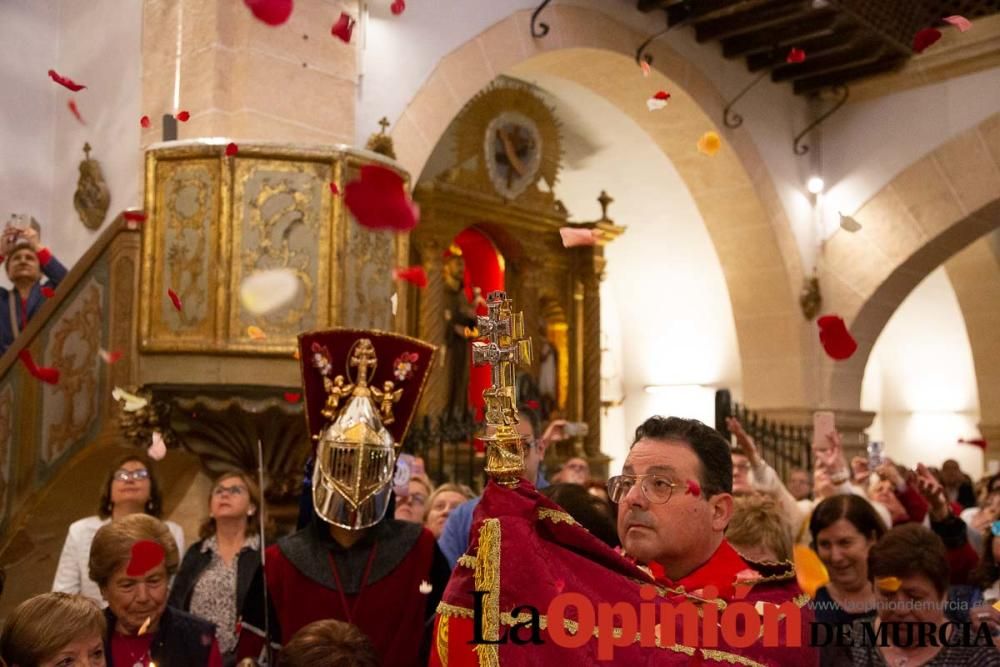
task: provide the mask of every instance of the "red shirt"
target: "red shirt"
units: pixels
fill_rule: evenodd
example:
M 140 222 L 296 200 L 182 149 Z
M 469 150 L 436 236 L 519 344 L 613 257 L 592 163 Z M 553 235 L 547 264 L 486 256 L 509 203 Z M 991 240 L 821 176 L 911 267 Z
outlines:
M 114 631 L 111 642 L 111 654 L 109 664 L 115 667 L 134 667 L 138 665 L 149 667 L 150 663 L 150 655 L 149 650 L 156 633 L 150 633 L 136 636 L 120 634 Z M 213 637 L 207 667 L 223 667 L 222 657 L 217 642 Z

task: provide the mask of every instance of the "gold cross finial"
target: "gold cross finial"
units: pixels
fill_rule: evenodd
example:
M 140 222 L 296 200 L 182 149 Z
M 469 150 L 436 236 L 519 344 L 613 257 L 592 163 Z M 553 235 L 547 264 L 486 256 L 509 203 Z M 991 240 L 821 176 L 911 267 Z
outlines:
M 83 150 L 85 154 L 85 158 L 86 160 L 90 160 L 90 152 L 92 149 L 89 143 L 90 142 L 85 142 L 83 149 Z
M 374 371 L 377 361 L 373 345 L 369 339 L 363 338 L 356 343 L 350 355 L 349 365 L 358 369 L 356 382 L 357 388 L 363 388 L 367 387 L 368 376 L 369 370 Z
M 378 123 L 381 128 L 380 134 L 385 134 L 390 124 L 387 117 L 383 116 L 378 122 Z

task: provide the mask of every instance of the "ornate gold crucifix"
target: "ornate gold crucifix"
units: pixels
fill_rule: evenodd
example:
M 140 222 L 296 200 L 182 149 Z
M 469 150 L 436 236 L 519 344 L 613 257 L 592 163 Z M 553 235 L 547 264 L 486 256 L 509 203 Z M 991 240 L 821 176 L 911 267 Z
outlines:
M 515 427 L 518 421 L 517 413 L 515 372 L 518 366 L 531 364 L 531 339 L 525 337 L 522 312 L 512 312 L 512 302 L 503 291 L 493 291 L 487 297 L 488 316 L 477 316 L 477 326 L 482 338 L 488 340 L 473 343 L 473 361 L 476 366 L 489 365 L 491 369 L 492 384 L 484 393 L 487 432 L 483 439 L 486 444 L 486 472 L 499 484 L 510 487 L 516 486 L 524 470 L 524 442 Z

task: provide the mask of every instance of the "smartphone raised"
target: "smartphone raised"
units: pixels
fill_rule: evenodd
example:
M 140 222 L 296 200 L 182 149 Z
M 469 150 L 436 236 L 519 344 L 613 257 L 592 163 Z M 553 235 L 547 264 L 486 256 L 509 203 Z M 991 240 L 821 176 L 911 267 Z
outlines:
M 813 438 L 812 445 L 813 449 L 818 449 L 825 450 L 831 447 L 829 436 L 836 432 L 835 421 L 835 414 L 831 411 L 816 411 L 813 415 Z

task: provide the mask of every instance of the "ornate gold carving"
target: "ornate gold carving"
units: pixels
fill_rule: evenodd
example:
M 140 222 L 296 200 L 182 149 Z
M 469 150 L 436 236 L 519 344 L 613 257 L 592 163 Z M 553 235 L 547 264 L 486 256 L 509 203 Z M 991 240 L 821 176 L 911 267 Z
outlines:
M 386 134 L 389 124 L 388 118 L 384 117 L 379 121 L 380 131 L 371 135 L 368 140 L 366 146 L 367 149 L 385 156 L 391 159 L 396 159 L 392 137 Z
M 62 313 L 50 334 L 45 364 L 61 371 L 59 384 L 44 386 L 44 421 L 47 427 L 44 433 L 41 453 L 43 461 L 52 462 L 85 436 L 98 415 L 98 394 L 100 363 L 101 332 L 106 318 L 103 306 L 104 289 L 93 277 L 89 284 L 78 291 L 70 306 Z
M 804 279 L 799 301 L 803 315 L 807 321 L 812 321 L 819 313 L 822 307 L 822 297 L 818 275 L 815 274 Z
M 90 157 L 91 146 L 85 142 L 83 149 L 86 158 L 79 163 L 79 175 L 77 188 L 74 194 L 74 205 L 82 223 L 89 229 L 98 229 L 104 221 L 110 202 L 110 193 L 104 178 L 99 162 Z

